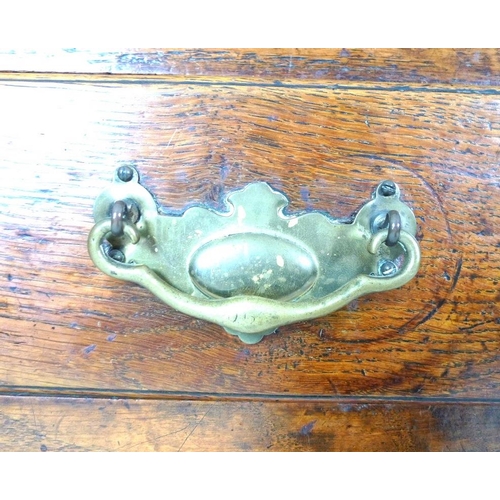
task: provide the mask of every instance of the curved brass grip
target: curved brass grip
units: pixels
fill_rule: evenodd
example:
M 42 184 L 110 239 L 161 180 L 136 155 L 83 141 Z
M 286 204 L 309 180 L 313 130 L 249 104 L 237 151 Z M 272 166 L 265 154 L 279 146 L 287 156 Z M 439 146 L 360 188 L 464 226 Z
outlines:
M 280 326 L 323 316 L 337 310 L 361 295 L 401 287 L 418 272 L 420 257 L 419 245 L 414 237 L 416 226 L 412 211 L 399 200 L 399 189 L 394 185 L 394 194 L 387 196 L 378 189 L 375 198 L 363 207 L 352 224 L 340 223 L 318 212 L 295 215 L 283 215 L 283 209 L 287 204 L 286 198 L 263 183 L 254 183 L 229 195 L 226 200 L 230 212 L 218 213 L 204 207 L 191 207 L 181 216 L 159 216 L 150 194 L 137 183 L 138 178 L 135 172 L 135 187 L 126 194 L 127 183 L 116 177 L 113 188 L 97 200 L 95 210 L 96 224 L 91 231 L 88 242 L 90 256 L 98 268 L 110 276 L 136 283 L 146 288 L 171 307 L 189 315 L 219 324 L 248 344 L 257 342 Z M 123 236 L 113 236 L 109 211 L 118 196 L 139 208 L 140 216 L 135 222 L 123 220 Z M 391 225 L 385 229 L 384 223 L 390 210 L 400 215 L 398 240 L 391 246 Z

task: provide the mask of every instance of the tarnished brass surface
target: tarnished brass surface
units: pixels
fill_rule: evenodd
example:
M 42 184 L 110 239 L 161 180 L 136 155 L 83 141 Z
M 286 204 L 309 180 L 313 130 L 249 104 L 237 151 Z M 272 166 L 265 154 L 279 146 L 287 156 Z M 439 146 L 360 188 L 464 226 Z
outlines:
M 96 224 L 89 235 L 88 246 L 90 255 L 97 267 L 110 276 L 137 283 L 145 287 L 170 306 L 189 315 L 219 324 L 246 343 L 255 343 L 282 325 L 319 317 L 335 311 L 361 295 L 400 287 L 410 280 L 418 270 L 420 259 L 419 245 L 415 239 L 416 223 L 412 210 L 401 201 L 399 187 L 390 181 L 384 181 L 378 187 L 372 200 L 363 206 L 352 223 L 345 223 L 318 212 L 291 214 L 286 212 L 288 199 L 265 183 L 256 182 L 225 196 L 226 211 L 218 212 L 204 206 L 193 206 L 180 215 L 160 215 L 152 195 L 140 185 L 137 171 L 129 167 L 122 167 L 116 171 L 112 185 L 96 199 L 94 211 Z M 114 221 L 117 204 L 121 201 L 119 222 Z

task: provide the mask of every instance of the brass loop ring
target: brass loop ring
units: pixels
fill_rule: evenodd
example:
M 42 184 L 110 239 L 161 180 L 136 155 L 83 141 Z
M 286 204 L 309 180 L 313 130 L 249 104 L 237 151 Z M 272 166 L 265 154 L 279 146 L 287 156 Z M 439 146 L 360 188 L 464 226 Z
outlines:
M 119 200 L 113 203 L 111 211 L 111 233 L 115 236 L 123 236 L 124 232 L 125 224 L 125 220 L 127 213 L 127 206 L 124 201 Z
M 401 228 L 401 217 L 398 211 L 394 210 L 390 210 L 387 214 L 384 223 L 382 227 L 383 229 L 388 228 L 387 238 L 385 242 L 387 246 L 391 247 L 397 244 L 400 238 Z

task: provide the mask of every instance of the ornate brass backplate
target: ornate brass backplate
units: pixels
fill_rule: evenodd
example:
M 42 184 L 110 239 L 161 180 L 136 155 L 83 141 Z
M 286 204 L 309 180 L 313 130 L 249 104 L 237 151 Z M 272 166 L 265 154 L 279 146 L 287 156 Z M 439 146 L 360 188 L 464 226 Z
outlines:
M 225 199 L 226 211 L 216 211 L 205 206 L 190 207 L 181 215 L 160 215 L 152 195 L 140 185 L 137 171 L 130 167 L 122 167 L 116 171 L 112 185 L 97 198 L 94 209 L 95 224 L 88 238 L 89 253 L 96 266 L 109 276 L 137 283 L 148 289 L 168 305 L 189 315 L 219 324 L 246 343 L 255 343 L 280 326 L 329 314 L 365 294 L 397 288 L 408 282 L 417 272 L 420 260 L 419 245 L 415 239 L 416 223 L 412 210 L 400 200 L 400 190 L 393 182 L 385 181 L 378 186 L 372 199 L 361 208 L 353 222 L 345 223 L 316 211 L 294 214 L 284 212 L 289 202 L 284 195 L 262 182 L 251 183 L 240 190 L 230 192 Z

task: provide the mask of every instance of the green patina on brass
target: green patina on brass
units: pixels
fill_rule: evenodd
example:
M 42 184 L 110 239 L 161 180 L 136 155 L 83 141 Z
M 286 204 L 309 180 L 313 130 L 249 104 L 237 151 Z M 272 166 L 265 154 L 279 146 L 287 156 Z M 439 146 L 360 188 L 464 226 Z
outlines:
M 116 172 L 111 186 L 97 198 L 94 209 L 95 224 L 89 236 L 88 245 L 90 256 L 98 268 L 110 276 L 142 285 L 171 307 L 195 317 L 218 324 L 247 343 L 255 343 L 280 326 L 329 314 L 365 294 L 397 288 L 408 282 L 418 270 L 421 255 L 416 238 L 416 222 L 412 210 L 401 201 L 399 188 L 388 180 L 380 184 L 373 198 L 362 207 L 352 223 L 345 223 L 315 211 L 296 214 L 284 213 L 289 199 L 265 183 L 257 182 L 228 194 L 225 200 L 227 211 L 219 212 L 205 206 L 190 207 L 181 215 L 160 215 L 152 195 L 140 185 L 138 173 L 134 169 L 124 172 L 123 167 Z M 119 206 L 122 211 L 126 205 L 129 213 L 111 213 Z M 391 219 L 390 229 L 382 228 L 386 219 Z

